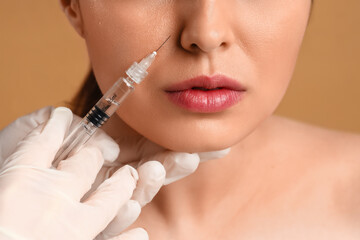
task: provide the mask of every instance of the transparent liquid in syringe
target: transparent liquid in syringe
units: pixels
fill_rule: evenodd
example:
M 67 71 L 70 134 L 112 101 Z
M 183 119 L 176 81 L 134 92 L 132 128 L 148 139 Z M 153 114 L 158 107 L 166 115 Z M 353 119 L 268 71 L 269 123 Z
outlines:
M 134 86 L 128 81 L 130 80 L 126 78 L 122 78 L 117 81 L 109 91 L 105 93 L 105 95 L 100 99 L 96 105 L 102 111 L 109 117 L 111 117 L 115 112 L 119 106 L 122 102 L 127 96 L 129 94 L 134 90 Z

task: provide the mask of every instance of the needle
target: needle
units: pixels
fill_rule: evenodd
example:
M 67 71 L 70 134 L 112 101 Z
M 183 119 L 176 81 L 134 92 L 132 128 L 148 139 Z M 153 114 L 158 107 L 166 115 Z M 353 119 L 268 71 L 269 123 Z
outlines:
M 158 52 L 162 47 L 169 39 L 171 36 L 171 34 L 161 45 L 155 52 Z

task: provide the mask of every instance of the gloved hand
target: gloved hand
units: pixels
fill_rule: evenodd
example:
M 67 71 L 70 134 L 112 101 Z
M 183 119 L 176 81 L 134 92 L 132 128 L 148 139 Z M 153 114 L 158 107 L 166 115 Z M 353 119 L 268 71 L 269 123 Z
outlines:
M 105 173 L 100 172 L 96 181 L 93 186 L 94 188 L 106 178 L 108 173 L 116 170 L 126 164 L 130 165 L 137 169 L 139 176 L 138 184 L 132 197 L 133 202 L 130 201 L 121 209 L 116 217 L 100 235 L 95 240 L 103 240 L 109 237 L 118 235 L 122 231 L 132 224 L 138 217 L 142 207 L 151 201 L 163 185 L 169 184 L 188 176 L 196 170 L 200 162 L 223 157 L 231 150 L 229 149 L 219 151 L 196 153 L 175 152 L 166 149 L 152 142 L 144 137 L 132 137 L 125 135 L 120 139 L 114 139 L 120 146 L 121 153 L 116 161 L 110 162 L 105 161 L 104 168 L 109 169 Z
M 56 169 L 51 168 L 53 159 L 63 140 L 65 134 L 72 120 L 72 112 L 65 108 L 58 108 L 53 111 L 49 119 L 45 124 L 41 124 L 21 141 L 17 145 L 14 152 L 4 160 L 0 169 L 0 239 L 18 240 L 22 239 L 47 240 L 67 239 L 76 240 L 91 240 L 107 226 L 116 215 L 120 208 L 128 202 L 135 188 L 138 177 L 136 170 L 129 166 L 125 166 L 117 170 L 111 177 L 107 179 L 85 199 L 80 200 L 89 189 L 103 164 L 104 159 L 101 152 L 106 151 L 103 147 L 85 146 L 80 151 L 64 161 L 61 161 Z M 147 233 L 141 229 L 136 229 L 110 239 L 114 240 L 147 239 Z
M 84 196 L 85 198 L 101 184 L 106 179 L 114 172 L 125 164 L 129 164 L 138 169 L 139 181 L 132 197 L 133 201 L 128 201 L 119 211 L 116 217 L 101 234 L 95 240 L 103 240 L 119 234 L 136 220 L 140 213 L 142 207 L 152 200 L 163 184 L 168 184 L 180 179 L 194 172 L 198 168 L 199 162 L 223 157 L 229 152 L 229 148 L 222 151 L 193 154 L 169 151 L 153 143 L 145 138 L 136 139 L 132 142 L 129 138 L 123 139 L 116 139 L 121 149 L 121 153 L 118 159 L 114 161 L 117 156 L 119 151 L 108 136 L 100 129 L 99 129 L 86 145 L 92 145 L 101 146 L 112 145 L 112 147 L 104 148 L 103 154 L 105 161 L 104 166 L 100 171 L 90 191 Z M 0 143 L 6 138 L 6 145 L 0 144 L 0 165 L 4 158 L 9 154 L 16 144 L 19 141 L 32 129 L 47 120 L 53 109 L 48 107 L 20 118 L 3 130 L 0 134 Z M 75 115 L 72 126 L 75 126 L 81 119 Z

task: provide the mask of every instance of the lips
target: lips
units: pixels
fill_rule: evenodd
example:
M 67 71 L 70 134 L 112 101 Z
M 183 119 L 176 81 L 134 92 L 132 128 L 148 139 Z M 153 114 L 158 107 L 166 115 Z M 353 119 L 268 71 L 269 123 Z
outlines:
M 188 110 L 192 112 L 209 113 L 219 112 L 223 111 L 239 102 L 242 98 L 246 90 L 235 80 L 223 75 L 216 75 L 212 76 L 201 76 L 184 81 L 173 85 L 167 88 L 165 91 L 170 101 L 180 107 Z

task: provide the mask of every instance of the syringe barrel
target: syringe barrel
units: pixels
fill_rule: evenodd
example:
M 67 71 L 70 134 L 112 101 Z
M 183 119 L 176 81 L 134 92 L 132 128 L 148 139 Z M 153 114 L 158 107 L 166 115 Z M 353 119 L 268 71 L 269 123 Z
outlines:
M 134 89 L 134 83 L 131 79 L 127 78 L 120 78 L 104 95 L 87 114 L 82 120 L 75 128 L 65 139 L 61 147 L 57 153 L 53 162 L 53 166 L 57 167 L 58 163 L 62 160 L 66 159 L 70 154 L 75 153 L 85 144 L 96 131 L 99 128 L 114 114 L 120 105 L 125 99 Z
M 130 80 L 132 79 L 126 78 L 120 78 L 104 95 L 95 105 L 93 109 L 97 107 L 98 114 L 103 115 L 105 119 L 107 115 L 108 119 L 109 118 L 114 114 L 119 106 L 125 99 L 134 89 L 134 82 Z M 94 122 L 95 125 L 99 125 L 98 124 Z M 101 111 L 102 113 L 98 112 Z

